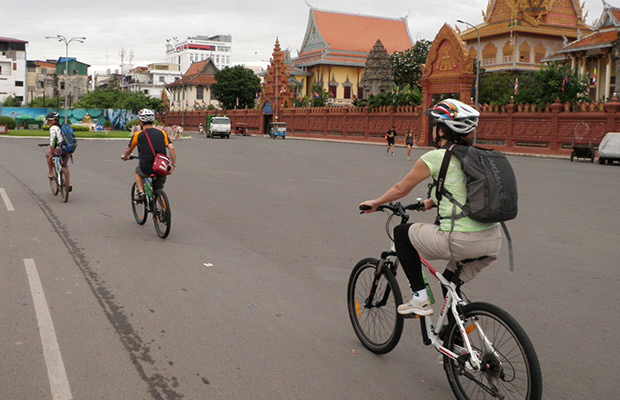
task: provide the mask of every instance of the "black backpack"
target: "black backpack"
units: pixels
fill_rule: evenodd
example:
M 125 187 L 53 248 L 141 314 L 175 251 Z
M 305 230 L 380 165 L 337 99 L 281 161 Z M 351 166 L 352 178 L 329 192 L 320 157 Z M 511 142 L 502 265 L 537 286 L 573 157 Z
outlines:
M 516 178 L 513 170 L 505 155 L 497 150 L 487 149 L 471 146 L 460 146 L 452 143 L 446 150 L 436 183 L 437 187 L 436 196 L 438 204 L 444 196 L 461 209 L 462 213 L 456 214 L 453 206 L 452 228 L 455 220 L 466 216 L 477 221 L 486 223 L 497 222 L 501 223 L 509 244 L 510 260 L 510 270 L 513 270 L 513 259 L 511 238 L 504 222 L 516 218 L 518 211 L 518 199 Z M 467 200 L 465 204 L 460 204 L 444 186 L 447 171 L 452 154 L 459 158 L 466 181 Z

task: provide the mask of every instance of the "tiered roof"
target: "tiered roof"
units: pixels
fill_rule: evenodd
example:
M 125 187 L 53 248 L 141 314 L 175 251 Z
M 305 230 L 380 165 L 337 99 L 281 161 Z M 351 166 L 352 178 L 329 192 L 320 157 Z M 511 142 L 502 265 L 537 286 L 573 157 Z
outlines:
M 583 15 L 583 10 L 578 0 L 489 0 L 486 12 L 483 12 L 484 22 L 477 27 L 478 33 L 471 27 L 462 33 L 462 38 L 467 41 L 476 40 L 478 34 L 482 37 L 490 37 L 512 33 L 522 32 L 561 38 L 575 39 L 581 34 L 588 34 L 592 32 L 592 28 L 584 22 L 587 15 Z
M 322 64 L 356 66 L 363 67 L 367 56 L 377 40 L 381 40 L 388 53 L 407 50 L 413 46 L 408 29 L 406 17 L 395 19 L 319 10 L 311 7 L 309 15 L 307 27 L 300 53 L 293 61 L 296 66 L 303 67 Z
M 610 48 L 613 46 L 613 42 L 619 38 L 620 26 L 620 8 L 613 7 L 604 2 L 604 9 L 600 18 L 595 23 L 595 31 L 589 35 L 578 39 L 570 43 L 557 52 L 558 55 L 579 51 L 598 50 L 596 49 Z

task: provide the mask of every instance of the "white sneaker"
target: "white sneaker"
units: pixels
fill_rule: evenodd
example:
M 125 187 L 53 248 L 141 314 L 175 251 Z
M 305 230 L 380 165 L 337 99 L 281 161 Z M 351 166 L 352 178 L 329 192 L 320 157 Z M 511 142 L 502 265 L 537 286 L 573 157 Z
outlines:
M 421 302 L 417 302 L 413 297 L 409 302 L 402 304 L 398 306 L 398 313 L 402 315 L 415 314 L 423 316 L 428 316 L 433 314 L 434 312 L 428 299 Z

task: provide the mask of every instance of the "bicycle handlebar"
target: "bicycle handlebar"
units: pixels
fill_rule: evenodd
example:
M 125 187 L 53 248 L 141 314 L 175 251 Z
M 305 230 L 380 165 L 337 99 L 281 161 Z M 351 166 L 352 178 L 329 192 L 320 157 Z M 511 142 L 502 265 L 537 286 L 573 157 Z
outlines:
M 424 205 L 421 198 L 418 198 L 416 203 L 409 204 L 404 206 L 399 202 L 392 202 L 387 204 L 381 205 L 377 207 L 377 211 L 389 210 L 394 214 L 401 217 L 408 214 L 406 212 L 407 210 L 424 211 Z M 359 208 L 362 211 L 367 211 L 371 209 L 371 207 L 364 205 L 360 205 Z

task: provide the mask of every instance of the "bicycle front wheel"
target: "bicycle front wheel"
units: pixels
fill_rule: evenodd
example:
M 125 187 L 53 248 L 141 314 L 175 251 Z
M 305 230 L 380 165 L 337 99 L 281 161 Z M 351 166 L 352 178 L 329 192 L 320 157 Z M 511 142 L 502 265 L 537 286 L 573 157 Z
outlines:
M 163 238 L 167 237 L 170 231 L 171 225 L 171 214 L 170 205 L 166 194 L 163 190 L 159 190 L 155 192 L 155 197 L 153 203 L 153 219 L 155 226 L 156 231 L 159 237 Z
M 472 303 L 463 307 L 463 314 L 467 335 L 475 352 L 482 362 L 482 369 L 475 371 L 468 362 L 459 362 L 444 355 L 444 369 L 453 392 L 458 400 L 468 400 L 494 398 L 507 399 L 540 400 L 542 396 L 542 379 L 540 365 L 534 348 L 526 333 L 514 318 L 497 306 L 486 303 Z M 448 327 L 446 347 L 458 354 L 463 353 L 463 340 L 456 323 L 452 322 Z
M 58 194 L 59 190 L 58 182 L 58 178 L 56 174 L 56 172 L 54 172 L 54 176 L 53 179 L 49 179 L 50 187 L 52 193 L 55 197 Z
M 400 340 L 403 328 L 403 317 L 397 311 L 398 305 L 402 304 L 402 297 L 400 289 L 394 276 L 390 270 L 385 269 L 379 277 L 374 276 L 376 271 L 379 260 L 375 258 L 366 258 L 357 263 L 351 273 L 348 284 L 347 297 L 349 316 L 355 332 L 358 338 L 367 349 L 376 354 L 385 354 L 392 350 Z M 372 288 L 375 288 L 371 299 Z
M 66 176 L 64 170 L 61 170 L 60 173 L 60 188 L 59 188 L 62 200 L 66 203 L 68 200 L 69 194 Z
M 137 187 L 135 181 L 131 189 L 131 201 L 133 214 L 135 219 L 138 224 L 142 225 L 146 222 L 147 216 L 147 203 L 146 205 L 147 200 L 146 198 L 141 200 L 136 200 L 137 191 Z

